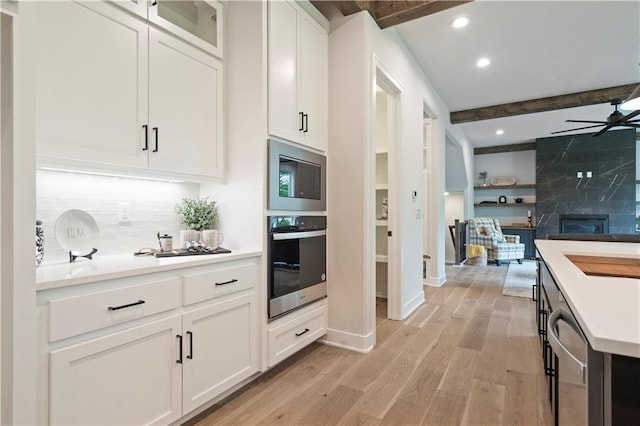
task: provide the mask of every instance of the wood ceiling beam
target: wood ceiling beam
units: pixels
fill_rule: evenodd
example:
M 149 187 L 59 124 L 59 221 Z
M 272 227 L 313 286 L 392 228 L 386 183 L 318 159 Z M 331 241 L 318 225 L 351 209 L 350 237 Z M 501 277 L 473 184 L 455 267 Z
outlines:
M 332 1 L 331 3 L 341 12 L 343 16 L 348 16 L 359 12 L 363 10 L 367 10 L 373 16 L 372 12 L 369 9 L 369 1 L 365 0 L 366 1 Z
M 383 29 L 397 25 L 416 19 L 471 2 L 473 0 L 459 0 L 455 1 L 437 0 L 409 1 L 402 1 L 394 0 L 386 1 L 373 1 L 374 18 L 379 27 Z
M 523 101 L 452 112 L 450 114 L 451 124 L 457 124 L 482 120 L 493 119 L 525 114 L 542 112 L 605 103 L 615 99 L 626 99 L 633 91 L 637 87 L 639 83 L 625 85 L 593 90 Z
M 364 10 L 368 11 L 381 29 L 390 27 L 429 15 L 473 1 L 474 0 L 455 0 L 451 1 L 447 0 L 362 0 L 340 1 L 335 0 L 331 2 L 345 17 Z

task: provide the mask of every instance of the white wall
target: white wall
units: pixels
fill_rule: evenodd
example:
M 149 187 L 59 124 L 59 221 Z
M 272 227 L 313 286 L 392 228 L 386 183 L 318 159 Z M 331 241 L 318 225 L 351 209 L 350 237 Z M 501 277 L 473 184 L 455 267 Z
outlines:
M 536 150 L 523 151 L 500 153 L 475 155 L 474 162 L 474 174 L 476 185 L 478 181 L 478 173 L 483 170 L 488 172 L 487 184 L 489 184 L 491 177 L 514 176 L 517 184 L 530 184 L 535 183 L 536 163 Z
M 37 343 L 34 252 L 35 202 L 35 70 L 37 66 L 35 55 L 35 30 L 33 17 L 34 5 L 30 2 L 19 2 L 19 14 L 14 19 L 14 64 L 13 71 L 14 129 L 13 140 L 9 142 L 12 155 L 3 162 L 2 197 L 3 222 L 3 246 L 9 250 L 3 250 L 3 275 L 2 279 L 3 293 L 2 331 L 3 343 L 3 385 L 2 394 L 3 402 L 9 400 L 9 404 L 3 404 L 2 424 L 36 424 L 36 411 Z M 4 299 L 6 289 L 10 294 L 10 299 Z M 10 311 L 4 308 L 10 305 Z
M 445 136 L 448 132 L 463 144 L 467 143 L 463 135 L 449 125 L 449 112 L 394 29 L 380 30 L 366 11 L 347 17 L 331 18 L 330 51 L 329 145 L 331 153 L 329 160 L 329 218 L 331 225 L 329 240 L 329 268 L 332 278 L 329 284 L 329 342 L 359 350 L 368 350 L 375 340 L 375 313 L 372 309 L 375 295 L 374 225 L 374 211 L 373 176 L 371 134 L 376 128 L 372 126 L 373 76 L 372 55 L 376 56 L 382 65 L 401 85 L 402 112 L 401 137 L 395 152 L 398 157 L 398 202 L 401 216 L 399 229 L 393 230 L 395 239 L 399 239 L 402 316 L 406 316 L 422 302 L 424 296 L 422 284 L 422 237 L 423 213 L 434 225 L 431 253 L 434 265 L 431 280 L 444 283 L 445 239 L 444 190 Z M 433 135 L 430 151 L 431 173 L 430 192 L 435 195 L 429 212 L 422 212 L 424 192 L 422 178 L 423 116 L 426 104 L 433 119 Z

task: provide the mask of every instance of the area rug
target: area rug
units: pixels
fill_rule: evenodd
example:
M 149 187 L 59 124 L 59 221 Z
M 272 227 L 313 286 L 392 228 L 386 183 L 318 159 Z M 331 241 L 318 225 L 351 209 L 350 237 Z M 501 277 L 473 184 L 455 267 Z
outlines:
M 510 263 L 506 277 L 502 294 L 508 296 L 532 298 L 532 286 L 535 284 L 537 275 L 536 268 L 536 262 L 532 261 L 524 261 L 523 264 L 518 264 L 514 262 Z

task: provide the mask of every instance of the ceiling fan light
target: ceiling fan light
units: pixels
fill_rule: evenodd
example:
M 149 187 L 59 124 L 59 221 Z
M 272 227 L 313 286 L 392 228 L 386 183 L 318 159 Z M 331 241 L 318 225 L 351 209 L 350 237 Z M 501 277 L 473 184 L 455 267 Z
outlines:
M 640 109 L 640 86 L 639 84 L 636 88 L 627 99 L 620 107 L 625 110 L 636 110 Z

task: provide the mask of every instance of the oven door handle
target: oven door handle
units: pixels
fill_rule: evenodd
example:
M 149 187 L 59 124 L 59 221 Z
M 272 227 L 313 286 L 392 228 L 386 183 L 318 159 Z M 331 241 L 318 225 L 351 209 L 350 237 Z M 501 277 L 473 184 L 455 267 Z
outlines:
M 571 369 L 582 378 L 582 382 L 586 384 L 586 376 L 587 364 L 582 362 L 574 355 L 561 343 L 556 326 L 559 321 L 563 321 L 576 332 L 577 335 L 587 344 L 583 337 L 578 325 L 572 315 L 572 314 L 562 309 L 556 309 L 548 318 L 547 338 L 549 343 L 556 355 L 566 361 L 567 361 L 567 367 Z
M 273 233 L 273 240 L 284 240 L 299 239 L 317 237 L 326 235 L 326 230 L 319 230 L 317 231 L 296 232 L 282 233 Z

